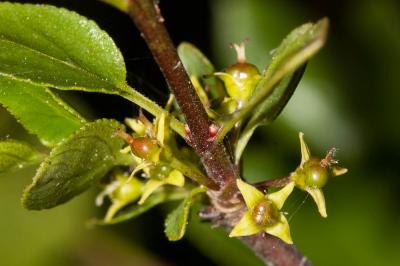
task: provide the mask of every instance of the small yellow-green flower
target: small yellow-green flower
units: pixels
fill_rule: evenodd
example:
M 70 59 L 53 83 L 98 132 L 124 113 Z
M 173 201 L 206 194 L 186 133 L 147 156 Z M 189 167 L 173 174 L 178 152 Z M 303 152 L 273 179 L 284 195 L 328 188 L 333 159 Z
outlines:
M 255 89 L 257 84 L 261 78 L 260 72 L 255 65 L 246 62 L 245 51 L 245 46 L 243 42 L 239 45 L 235 44 L 233 45 L 236 50 L 237 54 L 237 63 L 234 64 L 226 68 L 224 72 L 219 72 L 213 73 L 223 81 L 228 95 L 237 102 L 238 106 L 236 107 L 240 108 L 244 102 L 246 102 L 252 95 Z
M 109 197 L 112 203 L 109 208 L 104 219 L 106 222 L 111 220 L 120 209 L 129 204 L 137 200 L 142 195 L 143 183 L 134 177 L 128 177 L 122 174 L 117 174 L 114 181 L 106 186 L 104 190 L 97 196 L 96 201 L 96 206 L 101 206 L 103 202 L 105 196 Z
M 301 150 L 301 162 L 299 167 L 292 173 L 291 178 L 295 183 L 298 188 L 305 191 L 311 195 L 317 206 L 320 214 L 322 217 L 326 218 L 327 216 L 325 201 L 324 195 L 321 188 L 325 186 L 328 180 L 332 176 L 338 176 L 346 173 L 348 169 L 335 166 L 337 162 L 333 157 L 336 149 L 331 149 L 324 159 L 319 159 L 311 156 L 309 149 L 304 139 L 304 134 L 300 132 L 299 134 Z
M 150 195 L 162 186 L 169 185 L 183 187 L 185 183 L 185 176 L 195 179 L 200 178 L 206 178 L 202 172 L 191 161 L 190 155 L 181 150 L 172 134 L 175 134 L 169 129 L 168 112 L 172 105 L 174 98 L 171 96 L 165 109 L 166 111 L 160 114 L 152 123 L 141 114 L 138 119 L 129 119 L 125 121 L 134 132 L 131 135 L 121 131 L 116 134 L 124 139 L 129 145 L 120 152 L 131 153 L 134 159 L 136 164 L 130 176 L 133 177 L 140 171 L 144 172 L 140 175 L 147 180 L 143 187 L 141 197 L 138 204 L 143 204 Z
M 185 179 L 183 174 L 179 170 L 171 168 L 168 164 L 158 164 L 149 171 L 149 175 L 150 179 L 146 183 L 143 188 L 143 193 L 138 203 L 139 204 L 143 204 L 148 197 L 156 190 L 160 187 L 164 185 L 171 185 L 181 187 L 185 185 Z
M 137 137 L 132 137 L 126 134 L 123 136 L 129 144 L 129 149 L 138 164 L 132 172 L 131 174 L 132 178 L 138 171 L 143 171 L 148 180 L 143 187 L 141 197 L 138 204 L 143 204 L 148 197 L 161 186 L 166 185 L 172 185 L 180 187 L 184 186 L 185 180 L 183 173 L 177 169 L 171 168 L 170 161 L 172 158 L 172 154 L 171 150 L 174 145 L 170 136 L 166 114 L 162 113 L 154 122 L 154 124 L 151 123 L 141 114 L 138 119 L 125 120 L 134 131 Z
M 237 185 L 245 201 L 247 208 L 247 210 L 239 222 L 234 227 L 229 236 L 231 237 L 246 236 L 255 234 L 261 231 L 264 231 L 281 239 L 287 243 L 292 244 L 293 242 L 291 238 L 289 224 L 284 214 L 281 209 L 285 201 L 292 191 L 294 187 L 294 182 L 291 182 L 279 191 L 265 195 L 256 188 L 239 179 L 237 181 Z

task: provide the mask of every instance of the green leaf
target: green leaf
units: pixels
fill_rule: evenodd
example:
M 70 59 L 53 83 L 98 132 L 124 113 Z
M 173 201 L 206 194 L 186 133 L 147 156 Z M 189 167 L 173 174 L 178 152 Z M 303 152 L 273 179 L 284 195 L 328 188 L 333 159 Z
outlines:
M 128 0 L 99 0 L 113 6 L 122 11 L 127 12 L 128 8 Z
M 0 3 L 0 75 L 9 77 L 59 89 L 72 90 L 79 90 L 117 94 L 125 84 L 126 70 L 122 55 L 111 38 L 94 23 L 86 18 L 68 10 L 47 5 L 15 4 L 7 3 Z
M 88 188 L 95 182 L 106 174 L 116 165 L 130 165 L 131 156 L 119 153 L 124 144 L 122 140 L 113 136 L 120 124 L 113 120 L 102 119 L 91 123 L 88 123 L 78 131 L 57 145 L 39 168 L 33 180 L 32 184 L 28 186 L 23 195 L 22 202 L 27 209 L 36 210 L 51 208 L 63 203 L 71 199 Z
M 165 188 L 150 195 L 142 205 L 135 204 L 128 208 L 119 212 L 116 216 L 108 221 L 94 219 L 89 221 L 89 225 L 109 225 L 127 221 L 136 217 L 140 215 L 154 207 L 160 204 L 165 202 L 178 200 L 187 197 L 187 192 L 181 189 L 177 190 L 174 188 L 173 190 Z
M 329 24 L 329 20 L 327 18 L 323 18 L 316 23 L 306 23 L 295 29 L 285 38 L 277 49 L 273 53 L 272 60 L 264 75 L 266 77 L 279 74 L 279 75 L 283 76 L 287 73 L 292 71 L 302 65 L 324 45 L 326 41 Z
M 293 94 L 302 77 L 305 70 L 306 64 L 301 67 L 292 74 L 287 76 L 278 84 L 269 97 L 262 102 L 253 112 L 249 121 L 246 126 L 245 130 L 248 128 L 253 128 L 257 124 L 267 125 L 274 121 L 281 112 L 286 105 Z
M 244 128 L 239 139 L 235 149 L 235 161 L 238 163 L 247 144 L 254 132 L 257 127 L 261 125 L 268 125 L 274 121 L 281 112 L 286 105 L 293 94 L 297 86 L 300 81 L 305 70 L 306 65 L 304 65 L 292 74 L 286 77 L 278 84 L 269 97 L 266 98 L 260 105 L 256 107 L 247 123 Z
M 0 104 L 4 105 L 10 112 L 29 132 L 36 134 L 44 145 L 49 146 L 53 146 L 76 131 L 84 124 L 85 120 L 73 109 L 64 102 L 51 90 L 44 87 L 13 79 L 7 76 L 0 76 Z
M 28 165 L 39 162 L 44 157 L 39 152 L 32 148 L 29 144 L 22 142 L 14 140 L 6 140 L 0 142 L 0 174 L 11 171 L 16 169 L 20 169 Z
M 63 90 L 77 90 L 119 95 L 135 103 L 155 116 L 159 115 L 164 111 L 161 107 L 127 85 L 125 64 L 122 55 L 111 38 L 92 21 L 66 9 L 45 5 L 19 4 L 3 2 L 0 5 L 0 76 L 7 76 L 16 80 L 26 81 L 30 83 Z M 182 136 L 185 136 L 184 125 L 174 118 L 170 122 L 172 128 Z
M 328 19 L 324 18 L 314 24 L 310 23 L 305 24 L 293 30 L 282 42 L 273 54 L 272 60 L 265 72 L 262 79 L 256 89 L 255 97 L 253 97 L 258 103 L 271 94 L 276 85 L 285 77 L 292 73 L 303 65 L 316 53 L 322 48 L 326 41 L 329 23 Z
M 159 115 L 164 111 L 161 107 L 130 87 L 126 83 L 126 69 L 122 55 L 111 38 L 92 21 L 66 9 L 45 5 L 18 4 L 3 2 L 0 5 L 0 76 L 6 76 L 13 79 L 62 90 L 77 90 L 119 95 L 135 103 L 155 116 Z M 174 118 L 170 122 L 172 128 L 182 136 L 184 136 L 184 125 Z
M 237 122 L 247 117 L 274 92 L 278 85 L 283 79 L 297 70 L 302 66 L 323 47 L 326 41 L 329 23 L 327 17 L 314 24 L 312 23 L 308 23 L 301 26 L 292 31 L 282 42 L 273 54 L 272 60 L 262 77 L 257 86 L 254 94 L 244 107 L 231 116 L 226 118 L 222 121 L 223 127 L 220 131 L 217 139 L 221 140 Z
M 187 72 L 190 77 L 196 77 L 200 82 L 201 80 L 203 87 L 207 86 L 212 99 L 213 98 L 217 98 L 223 95 L 224 91 L 223 86 L 219 79 L 210 75 L 215 72 L 215 68 L 209 60 L 197 47 L 192 44 L 187 42 L 183 42 L 177 47 L 178 54 Z
M 191 207 L 194 203 L 193 200 L 194 196 L 200 193 L 205 192 L 205 188 L 199 187 L 192 190 L 187 197 L 183 200 L 179 206 L 168 215 L 165 221 L 165 229 L 164 231 L 169 241 L 176 241 L 181 239 L 184 235 L 186 230 L 186 226 L 188 222 L 188 219 Z
M 185 68 L 189 75 L 189 76 L 194 75 L 197 77 L 201 77 L 208 74 L 212 74 L 214 71 L 214 67 L 208 59 L 198 48 L 191 44 L 187 42 L 183 42 L 177 47 L 178 54 Z

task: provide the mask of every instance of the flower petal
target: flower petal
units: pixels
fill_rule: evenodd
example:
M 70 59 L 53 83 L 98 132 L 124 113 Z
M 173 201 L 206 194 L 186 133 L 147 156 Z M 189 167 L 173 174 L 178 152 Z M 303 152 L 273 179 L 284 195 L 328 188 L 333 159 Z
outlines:
M 126 118 L 124 122 L 137 134 L 140 136 L 145 136 L 146 132 L 146 129 L 144 124 L 140 121 L 138 119 Z
M 347 173 L 348 169 L 346 168 L 338 167 L 336 166 L 332 168 L 332 175 L 335 176 L 343 175 L 343 174 Z
M 162 146 L 164 146 L 165 123 L 166 117 L 165 113 L 163 111 L 159 117 L 156 122 L 157 127 L 156 128 L 157 131 L 156 136 L 158 143 Z
M 157 189 L 161 186 L 165 184 L 165 182 L 163 181 L 151 179 L 144 185 L 143 189 L 143 193 L 138 203 L 139 205 L 143 204 L 146 199 Z
M 100 192 L 96 198 L 95 201 L 96 206 L 100 206 L 103 204 L 104 200 L 105 197 L 109 195 L 118 188 L 119 185 L 120 187 L 121 182 L 120 180 L 116 180 L 106 186 L 103 191 Z
M 307 187 L 306 190 L 312 197 L 314 200 L 318 208 L 318 210 L 321 216 L 325 218 L 327 217 L 326 207 L 325 203 L 325 199 L 323 193 L 321 189 Z
M 109 207 L 105 217 L 104 220 L 106 222 L 110 221 L 120 209 L 126 205 L 126 203 L 119 201 L 114 201 L 110 207 Z
M 164 181 L 165 181 L 165 183 L 176 186 L 181 187 L 184 185 L 185 181 L 184 175 L 178 170 L 175 169 L 171 171 L 168 176 Z
M 120 150 L 120 153 L 125 154 L 127 154 L 131 152 L 131 148 L 129 145 Z
M 238 84 L 232 75 L 222 72 L 215 72 L 214 75 L 221 79 L 223 81 L 228 94 L 230 96 L 235 99 L 240 98 L 240 93 L 241 89 L 240 88 L 240 84 Z
M 272 226 L 270 226 L 265 229 L 265 232 L 271 235 L 273 235 L 279 238 L 285 242 L 289 244 L 293 244 L 293 242 L 290 233 L 290 228 L 287 220 L 283 213 L 281 213 L 280 220 L 279 222 Z
M 280 209 L 283 207 L 284 203 L 293 190 L 295 183 L 296 182 L 292 181 L 280 190 L 270 194 L 267 194 L 267 198 L 272 201 L 277 208 Z
M 264 194 L 253 186 L 248 184 L 240 179 L 237 179 L 237 185 L 242 195 L 249 210 L 253 208 L 259 201 L 264 199 Z
M 241 219 L 235 226 L 232 230 L 229 236 L 230 237 L 246 236 L 255 234 L 261 231 L 261 229 L 254 223 L 249 211 L 247 211 Z
M 300 143 L 301 149 L 301 162 L 300 166 L 302 167 L 304 163 L 310 159 L 310 152 L 308 147 L 304 139 L 304 134 L 301 132 L 299 132 Z
M 173 105 L 175 98 L 173 94 L 170 94 L 167 102 L 164 109 L 168 112 L 170 112 L 171 108 L 173 107 Z
M 131 173 L 129 177 L 125 182 L 127 183 L 131 182 L 132 179 L 136 173 L 152 165 L 152 163 L 143 161 L 141 163 L 137 165 Z

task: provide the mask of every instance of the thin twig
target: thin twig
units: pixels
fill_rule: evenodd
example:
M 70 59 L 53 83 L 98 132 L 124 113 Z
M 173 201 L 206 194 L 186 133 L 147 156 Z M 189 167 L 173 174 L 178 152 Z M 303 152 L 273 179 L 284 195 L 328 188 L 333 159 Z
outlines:
M 280 239 L 271 235 L 270 235 L 263 232 L 256 235 L 244 237 L 241 237 L 242 242 L 243 242 L 249 247 L 264 261 L 266 265 L 273 266 L 310 266 L 311 264 L 307 257 L 306 257 L 299 252 L 294 245 L 290 245 L 285 243 Z
M 187 74 L 165 27 L 158 7 L 154 1 L 150 0 L 131 0 L 129 3 L 129 14 L 140 31 L 162 72 L 184 115 L 191 134 L 189 141 L 200 157 L 208 175 L 212 180 L 218 184 L 221 190 L 232 190 L 227 193 L 224 191 L 223 195 L 228 196 L 232 195 L 237 191 L 236 186 L 232 185 L 238 176 L 236 169 L 227 153 L 225 148 L 222 143 L 210 141 L 210 137 L 209 128 L 211 123 L 205 110 Z
M 132 88 L 128 85 L 125 85 L 120 93 L 124 98 L 136 104 L 148 112 L 157 117 L 161 115 L 165 110 L 154 102 L 138 92 Z M 170 125 L 173 130 L 180 135 L 180 136 L 185 137 L 185 132 L 184 125 L 174 117 L 170 117 Z
M 261 190 L 265 190 L 263 189 L 282 187 L 288 184 L 292 181 L 290 178 L 291 177 L 284 177 L 282 178 L 272 179 L 254 184 L 254 186 L 260 189 Z

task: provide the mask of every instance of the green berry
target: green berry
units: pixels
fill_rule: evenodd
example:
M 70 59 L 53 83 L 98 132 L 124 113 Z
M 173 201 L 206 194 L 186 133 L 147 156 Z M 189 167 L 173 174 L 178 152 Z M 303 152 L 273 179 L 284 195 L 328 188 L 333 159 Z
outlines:
M 248 100 L 252 94 L 260 78 L 260 74 L 256 66 L 245 62 L 239 62 L 228 67 L 224 72 L 231 76 L 234 82 L 225 82 L 225 86 L 228 94 L 233 98 L 243 101 Z
M 248 63 L 236 63 L 226 68 L 225 72 L 230 75 L 237 81 L 243 82 L 248 81 L 255 76 L 260 75 L 260 74 L 256 66 L 252 64 Z
M 325 186 L 328 180 L 329 175 L 327 167 L 323 167 L 319 162 L 320 161 L 311 160 L 304 165 L 305 182 L 306 186 L 314 188 L 321 188 Z
M 117 188 L 113 193 L 112 197 L 120 202 L 128 203 L 132 202 L 138 198 L 141 194 L 142 185 L 143 185 L 140 181 L 135 178 L 132 178 L 130 182 L 126 183 L 123 181 L 122 185 Z
M 151 161 L 154 161 L 157 156 L 158 158 L 158 156 L 160 149 L 158 145 L 156 140 L 150 138 L 144 137 L 138 137 L 140 138 L 135 138 L 131 140 L 129 144 L 130 144 L 132 151 L 135 155 L 143 159 Z
M 150 170 L 150 177 L 153 178 L 160 180 L 163 180 L 168 177 L 168 176 L 173 169 L 172 167 L 166 164 L 162 163 L 161 163 L 159 164 L 158 164 Z

